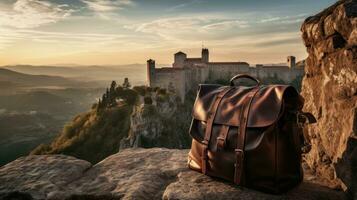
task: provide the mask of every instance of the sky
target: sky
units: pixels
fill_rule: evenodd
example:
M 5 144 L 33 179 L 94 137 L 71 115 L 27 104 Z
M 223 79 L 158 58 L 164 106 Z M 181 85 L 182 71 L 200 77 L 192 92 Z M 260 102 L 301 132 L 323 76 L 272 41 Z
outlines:
M 334 0 L 271 0 L 267 1 L 257 0 L 89 0 L 0 0 L 0 65 L 28 64 L 41 65 L 77 64 L 82 65 L 115 65 L 137 63 L 145 63 L 148 58 L 155 59 L 157 63 L 168 64 L 173 63 L 173 53 L 183 51 L 187 53 L 189 57 L 199 57 L 202 46 L 210 49 L 210 61 L 246 61 L 250 63 L 283 63 L 288 55 L 294 55 L 299 60 L 304 59 L 307 55 L 301 39 L 300 27 L 304 19 L 319 12 L 335 2 Z

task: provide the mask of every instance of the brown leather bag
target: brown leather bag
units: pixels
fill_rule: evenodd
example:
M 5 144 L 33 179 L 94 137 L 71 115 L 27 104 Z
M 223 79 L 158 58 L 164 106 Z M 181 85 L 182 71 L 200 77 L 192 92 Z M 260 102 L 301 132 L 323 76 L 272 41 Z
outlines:
M 303 99 L 293 87 L 288 85 L 261 85 L 258 80 L 248 75 L 237 75 L 231 79 L 231 86 L 225 86 L 210 84 L 201 84 L 193 108 L 193 118 L 189 134 L 193 137 L 192 145 L 188 159 L 189 168 L 210 176 L 222 178 L 233 182 L 238 185 L 273 193 L 282 193 L 302 182 L 303 176 L 301 161 L 302 147 L 307 148 L 304 139 L 302 129 L 303 124 L 316 122 L 315 118 L 309 113 L 303 113 L 301 110 L 303 106 Z M 252 79 L 257 84 L 253 87 L 235 86 L 234 81 L 243 78 Z

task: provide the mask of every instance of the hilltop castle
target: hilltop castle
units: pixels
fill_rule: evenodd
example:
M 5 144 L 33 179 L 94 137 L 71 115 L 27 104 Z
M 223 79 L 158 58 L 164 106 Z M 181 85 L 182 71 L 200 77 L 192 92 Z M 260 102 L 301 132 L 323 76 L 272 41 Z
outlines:
M 273 78 L 282 80 L 285 82 L 289 82 L 304 74 L 304 69 L 303 65 L 297 65 L 294 56 L 288 56 L 286 65 L 279 66 L 275 65 L 263 65 L 259 64 L 255 66 L 251 66 L 246 62 L 209 62 L 209 50 L 203 47 L 200 58 L 188 58 L 186 54 L 180 51 L 174 54 L 174 62 L 172 66 L 173 67 L 155 68 L 155 61 L 151 59 L 147 61 L 147 82 L 150 87 L 159 87 L 174 90 L 178 93 L 182 101 L 184 101 L 185 94 L 191 89 L 195 89 L 199 83 L 203 83 L 208 80 L 212 81 L 222 79 L 229 79 L 235 75 L 241 73 L 248 74 L 263 80 L 267 78 Z

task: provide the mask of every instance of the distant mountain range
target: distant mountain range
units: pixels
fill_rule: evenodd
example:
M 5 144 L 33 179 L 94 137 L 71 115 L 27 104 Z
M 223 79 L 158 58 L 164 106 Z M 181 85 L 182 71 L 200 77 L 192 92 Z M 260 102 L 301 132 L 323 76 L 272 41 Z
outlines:
M 125 76 L 129 78 L 133 85 L 141 85 L 145 84 L 146 78 L 146 64 L 131 64 L 129 65 L 107 66 L 43 66 L 21 65 L 3 66 L 3 68 L 11 70 L 18 72 L 23 73 L 34 75 L 42 75 L 59 76 L 71 79 L 82 81 L 94 81 L 105 82 L 107 86 L 109 81 L 114 80 L 119 83 L 124 80 Z
M 65 86 L 74 85 L 78 83 L 78 81 L 76 81 L 65 78 L 59 76 L 39 75 L 34 75 L 26 74 L 18 72 L 3 68 L 0 68 L 0 76 L 1 84 L 6 84 L 15 86 Z

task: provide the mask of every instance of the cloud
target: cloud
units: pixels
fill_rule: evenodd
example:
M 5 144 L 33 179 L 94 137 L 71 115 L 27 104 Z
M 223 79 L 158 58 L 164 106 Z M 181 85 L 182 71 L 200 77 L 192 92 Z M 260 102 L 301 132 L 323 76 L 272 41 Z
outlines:
M 72 14 L 73 10 L 69 8 L 66 4 L 59 5 L 51 3 L 47 1 L 39 0 L 17 0 L 12 6 L 12 7 L 8 9 L 4 9 L 0 10 L 0 27 L 3 26 L 18 28 L 34 28 L 45 24 L 54 23 L 58 21 L 66 18 Z
M 139 32 L 148 34 L 154 34 L 159 36 L 167 40 L 197 40 L 201 41 L 201 39 L 220 39 L 223 37 L 227 36 L 227 33 L 236 33 L 239 29 L 243 29 L 249 26 L 248 22 L 240 20 L 227 18 L 219 16 L 204 16 L 201 15 L 197 16 L 188 16 L 174 17 L 154 20 L 152 21 L 138 24 L 127 25 L 123 27 L 129 29 Z
M 309 14 L 303 13 L 302 14 L 291 16 L 275 17 L 271 17 L 265 18 L 260 20 L 260 23 L 266 23 L 283 24 L 289 24 L 302 22 L 307 16 Z
M 273 17 L 269 18 L 266 18 L 261 20 L 260 22 L 264 23 L 269 22 L 281 20 L 281 17 Z
M 204 29 L 209 30 L 226 30 L 234 28 L 246 28 L 250 25 L 245 21 L 237 20 L 225 20 L 220 22 L 214 23 L 213 23 L 203 26 Z
M 102 12 L 118 10 L 122 9 L 128 6 L 134 5 L 134 2 L 131 0 L 80 0 L 87 5 L 89 9 L 94 11 L 97 12 Z
M 190 1 L 176 5 L 168 9 L 166 10 L 170 12 L 180 9 L 182 9 L 197 3 L 202 3 L 202 0 L 192 0 Z
M 55 44 L 56 48 L 61 47 L 68 49 L 70 51 L 83 51 L 100 49 L 109 50 L 112 48 L 116 48 L 120 45 L 120 48 L 139 47 L 139 43 L 143 43 L 149 38 L 145 37 L 123 34 L 97 33 L 89 33 L 67 32 L 46 31 L 42 31 L 30 29 L 7 29 L 0 29 L 0 52 L 5 50 L 6 48 L 14 45 L 18 42 L 25 42 L 28 44 L 35 45 L 34 48 L 46 45 L 50 45 Z M 146 45 L 141 45 L 142 47 Z

